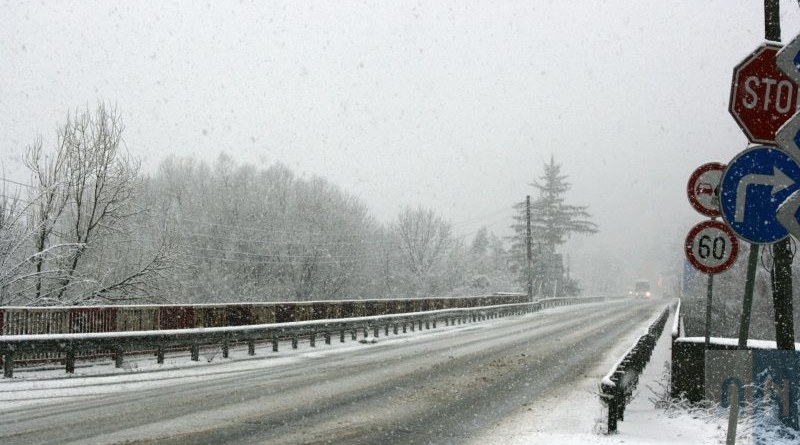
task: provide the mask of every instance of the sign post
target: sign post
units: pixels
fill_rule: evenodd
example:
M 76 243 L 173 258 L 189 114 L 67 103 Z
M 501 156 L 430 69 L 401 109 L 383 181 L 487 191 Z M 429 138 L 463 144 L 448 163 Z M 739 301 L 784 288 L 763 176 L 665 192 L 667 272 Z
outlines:
M 711 308 L 713 289 L 713 276 L 726 270 L 732 266 L 738 255 L 738 241 L 735 235 L 726 224 L 720 221 L 708 220 L 695 225 L 688 233 L 685 243 L 685 255 L 694 268 L 708 275 L 706 319 L 705 344 L 707 350 L 710 342 Z
M 692 207 L 700 213 L 713 219 L 721 215 L 719 208 L 719 186 L 725 166 L 717 162 L 710 162 L 702 165 L 693 172 L 687 184 L 687 196 Z M 706 315 L 705 342 L 705 348 L 709 349 L 712 312 L 713 306 L 713 288 L 714 274 L 708 272 Z M 737 243 L 736 247 L 738 252 L 738 244 L 733 236 L 733 243 Z

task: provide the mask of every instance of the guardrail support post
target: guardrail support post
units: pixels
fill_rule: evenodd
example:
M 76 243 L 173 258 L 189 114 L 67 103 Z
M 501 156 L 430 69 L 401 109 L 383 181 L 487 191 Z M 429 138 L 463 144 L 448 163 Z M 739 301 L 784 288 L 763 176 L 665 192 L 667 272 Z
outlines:
M 255 354 L 255 340 L 253 339 L 248 339 L 248 355 L 250 356 L 254 356 Z
M 292 347 L 293 349 L 297 349 L 298 347 L 298 337 L 295 335 L 293 335 L 292 338 Z
M 115 368 L 121 368 L 123 364 L 123 349 L 120 345 L 116 346 L 115 345 L 114 352 Z
M 75 353 L 74 349 L 70 346 L 66 352 L 66 356 L 65 363 L 66 373 L 70 374 L 74 373 L 75 363 Z
M 416 322 L 412 321 L 411 320 L 410 327 L 411 332 L 415 332 L 415 330 Z
M 13 352 L 6 352 L 3 356 L 3 360 L 4 378 L 13 378 L 13 356 L 14 356 Z
M 368 331 L 368 327 L 364 327 L 363 330 L 363 336 L 365 340 L 367 338 L 369 334 Z
M 159 364 L 163 364 L 164 362 L 165 349 L 164 345 L 160 344 L 159 344 L 157 348 L 156 357 L 157 355 L 157 363 Z
M 345 341 L 345 337 L 346 333 L 344 329 L 340 330 L 340 343 L 344 343 Z
M 273 335 L 272 338 L 272 351 L 274 352 L 278 352 L 278 339 L 276 335 Z
M 387 323 L 384 327 L 384 335 L 387 336 L 389 335 L 389 324 Z
M 393 334 L 396 335 L 398 334 L 398 327 L 397 323 L 393 323 Z
M 437 320 L 434 318 L 432 321 L 432 328 L 435 329 L 437 328 Z
M 374 337 L 374 338 L 378 338 L 379 336 L 380 327 L 376 325 L 373 329 Z
M 312 332 L 310 335 L 310 340 L 309 344 L 311 347 L 315 347 L 316 346 L 315 343 L 316 332 Z
M 199 361 L 199 346 L 197 343 L 193 343 L 190 348 L 191 361 Z
M 402 333 L 407 333 L 407 326 L 406 322 L 403 322 L 402 325 Z
M 224 340 L 221 347 L 222 353 L 222 357 L 224 358 L 228 358 L 229 356 L 229 344 L 228 340 Z
M 326 345 L 330 345 L 331 343 L 331 333 L 326 331 L 324 334 L 325 343 Z

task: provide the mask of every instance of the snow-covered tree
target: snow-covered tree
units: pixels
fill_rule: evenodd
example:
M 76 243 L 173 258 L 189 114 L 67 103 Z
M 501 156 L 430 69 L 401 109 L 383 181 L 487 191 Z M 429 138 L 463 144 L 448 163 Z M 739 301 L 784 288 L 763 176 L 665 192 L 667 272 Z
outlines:
M 597 232 L 597 226 L 592 222 L 586 206 L 571 205 L 566 203 L 566 195 L 571 186 L 567 180 L 567 176 L 561 173 L 561 165 L 556 162 L 553 155 L 544 166 L 544 173 L 530 185 L 536 189 L 538 195 L 531 201 L 531 228 L 533 252 L 533 264 L 532 269 L 534 294 L 563 295 L 570 287 L 575 288 L 575 283 L 564 287 L 563 274 L 563 262 L 561 256 L 557 251 L 558 246 L 563 245 L 571 234 L 591 234 Z M 512 228 L 516 234 L 512 237 L 512 269 L 515 273 L 519 284 L 527 287 L 526 204 L 524 201 L 513 206 L 517 211 Z

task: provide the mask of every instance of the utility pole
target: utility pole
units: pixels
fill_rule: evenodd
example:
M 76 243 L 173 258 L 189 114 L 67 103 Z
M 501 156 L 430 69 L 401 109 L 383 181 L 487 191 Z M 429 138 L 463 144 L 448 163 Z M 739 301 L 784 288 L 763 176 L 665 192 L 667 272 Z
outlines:
M 771 271 L 771 278 L 777 348 L 784 350 L 794 350 L 792 271 L 793 256 L 790 237 L 773 244 L 772 248 L 773 258 L 773 267 Z M 764 0 L 764 11 L 765 39 L 776 42 L 781 42 L 780 11 L 779 0 Z
M 530 195 L 526 195 L 526 235 L 527 257 L 527 296 L 529 302 L 533 301 L 533 291 L 532 268 L 532 243 L 531 220 L 531 212 Z

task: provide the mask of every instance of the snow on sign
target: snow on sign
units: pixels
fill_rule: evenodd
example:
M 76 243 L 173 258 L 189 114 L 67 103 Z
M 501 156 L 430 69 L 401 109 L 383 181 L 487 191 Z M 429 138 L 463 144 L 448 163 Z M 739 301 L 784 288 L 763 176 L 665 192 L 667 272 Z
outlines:
M 766 42 L 734 68 L 729 107 L 729 111 L 752 143 L 775 144 L 776 131 L 795 114 L 798 104 L 798 86 L 794 81 L 780 70 L 776 64 L 776 55 L 782 46 L 774 43 Z
M 710 162 L 702 165 L 695 170 L 690 177 L 687 186 L 687 193 L 690 203 L 694 209 L 705 216 L 714 217 L 720 216 L 718 193 L 718 189 L 722 174 L 725 168 L 723 164 L 716 162 Z
M 718 274 L 730 268 L 738 256 L 738 241 L 735 235 L 726 224 L 720 221 L 709 220 L 699 223 L 690 230 L 685 243 L 685 255 L 694 268 L 701 272 L 708 274 Z
M 796 161 L 800 162 L 800 113 L 796 113 L 782 126 L 781 126 L 776 134 L 776 143 L 790 154 Z M 800 36 L 798 36 L 777 53 L 776 58 L 776 63 L 779 69 L 797 84 L 800 84 Z
M 797 225 L 792 203 L 798 200 L 800 196 L 797 192 L 800 188 L 800 166 L 785 152 L 776 147 L 766 146 L 756 146 L 740 153 L 728 165 L 721 178 L 719 199 L 722 216 L 731 229 L 741 238 L 754 244 L 769 244 L 782 240 L 789 234 L 787 225 L 793 221 Z

